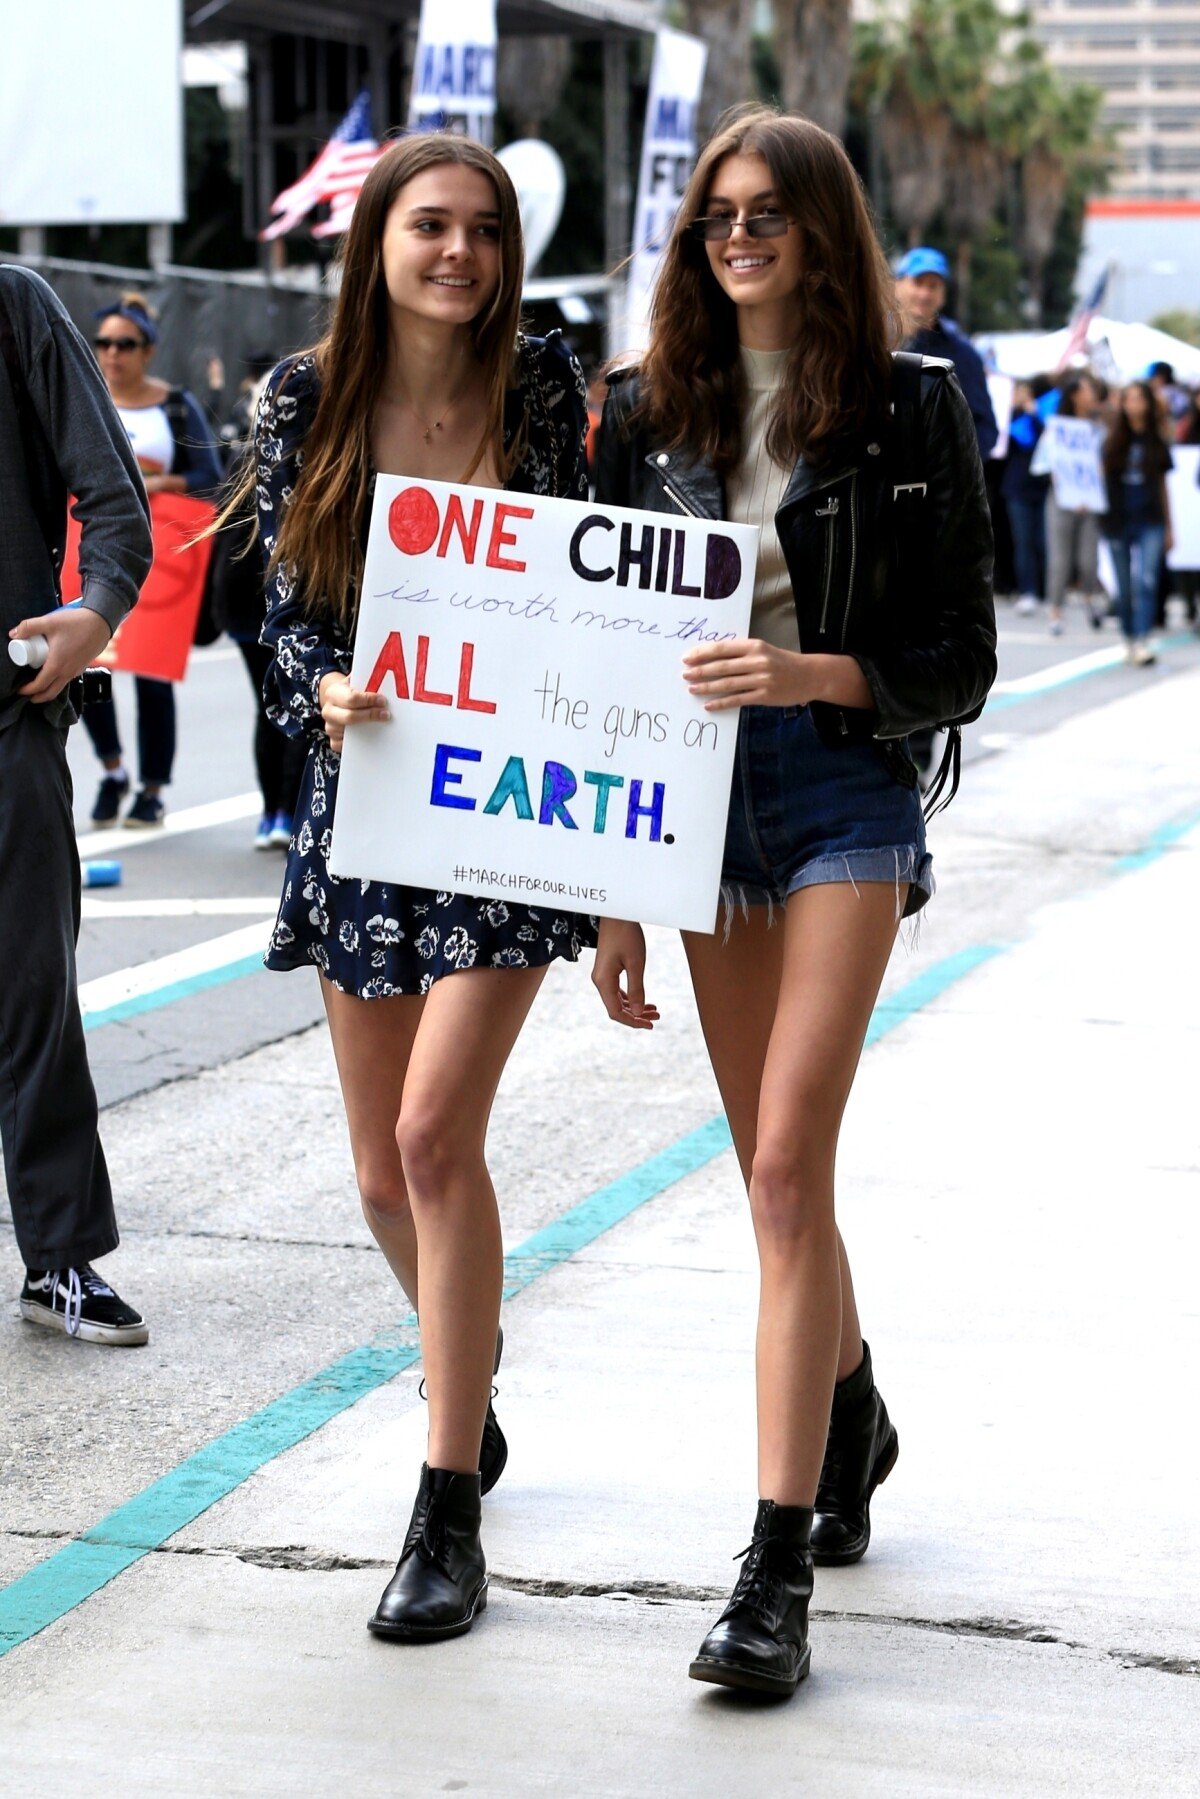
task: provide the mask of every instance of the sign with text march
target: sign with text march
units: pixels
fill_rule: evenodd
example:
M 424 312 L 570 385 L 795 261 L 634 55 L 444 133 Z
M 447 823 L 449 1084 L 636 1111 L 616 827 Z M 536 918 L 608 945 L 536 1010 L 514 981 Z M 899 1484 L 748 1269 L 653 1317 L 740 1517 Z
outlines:
M 692 646 L 746 635 L 758 532 L 744 526 L 380 475 L 377 481 L 351 677 L 354 687 L 386 695 L 391 718 L 346 731 L 329 866 L 337 877 L 354 876 L 710 932 L 714 926 L 738 713 L 708 713 L 684 686 L 681 657 Z

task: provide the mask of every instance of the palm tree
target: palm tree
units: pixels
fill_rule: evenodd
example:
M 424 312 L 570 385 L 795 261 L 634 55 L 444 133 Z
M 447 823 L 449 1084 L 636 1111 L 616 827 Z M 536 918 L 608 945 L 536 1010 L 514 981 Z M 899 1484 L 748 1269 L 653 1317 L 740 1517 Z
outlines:
M 684 0 L 678 9 L 680 28 L 704 40 L 709 49 L 698 123 L 698 138 L 702 141 L 718 117 L 729 107 L 756 98 L 751 67 L 751 49 L 757 0 Z
M 786 109 L 802 114 L 840 137 L 845 128 L 852 53 L 851 0 L 773 0 L 774 43 L 781 76 L 781 100 Z
M 1095 191 L 1105 184 L 1113 156 L 1113 136 L 1098 126 L 1104 96 L 1099 89 L 1081 84 L 1072 86 L 1061 84 L 1048 69 L 1032 71 L 1022 93 L 1029 106 L 1025 116 L 1020 168 L 1020 203 L 1017 238 L 1025 269 L 1031 313 L 1035 322 L 1041 323 L 1046 272 L 1060 218 L 1071 192 Z
M 518 137 L 543 137 L 546 123 L 557 109 L 570 74 L 572 56 L 571 41 L 568 37 L 501 37 L 498 44 L 497 69 L 497 98 L 516 124 Z

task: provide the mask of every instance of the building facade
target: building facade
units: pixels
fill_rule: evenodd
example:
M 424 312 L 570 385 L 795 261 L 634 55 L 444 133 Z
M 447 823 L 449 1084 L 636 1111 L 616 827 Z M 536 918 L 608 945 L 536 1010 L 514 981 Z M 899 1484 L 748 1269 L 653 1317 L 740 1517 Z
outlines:
M 1063 75 L 1098 86 L 1106 92 L 1105 122 L 1119 128 L 1118 158 L 1111 189 L 1114 196 L 1172 201 L 1200 200 L 1200 0 L 1032 0 L 1033 26 L 1055 68 Z

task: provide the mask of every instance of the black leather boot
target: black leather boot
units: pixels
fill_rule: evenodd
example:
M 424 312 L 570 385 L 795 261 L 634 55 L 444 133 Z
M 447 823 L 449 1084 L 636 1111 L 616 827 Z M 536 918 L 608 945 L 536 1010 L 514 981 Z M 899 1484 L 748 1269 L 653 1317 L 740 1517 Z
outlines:
M 489 1400 L 482 1434 L 480 1460 L 481 1494 L 487 1494 L 496 1484 L 502 1474 L 508 1458 L 508 1445 Z M 498 1372 L 503 1350 L 503 1331 L 501 1327 L 498 1332 L 493 1374 Z
M 813 1589 L 813 1563 L 809 1547 L 813 1509 L 780 1506 L 769 1500 L 760 1500 L 751 1545 L 742 1553 L 745 1562 L 725 1610 L 703 1642 L 689 1670 L 692 1679 L 725 1686 L 787 1696 L 809 1672 L 810 1650 L 807 1640 L 808 1609 Z
M 862 1559 L 870 1539 L 869 1503 L 875 1488 L 887 1478 L 898 1458 L 898 1437 L 874 1382 L 869 1346 L 864 1342 L 863 1361 L 855 1372 L 835 1386 L 826 1451 L 817 1492 L 811 1546 L 816 1565 L 848 1565 Z
M 486 1566 L 479 1535 L 481 1514 L 479 1475 L 438 1469 L 423 1464 L 420 1485 L 400 1561 L 367 1627 L 377 1635 L 408 1641 L 434 1641 L 466 1633 L 486 1604 L 487 1589 Z

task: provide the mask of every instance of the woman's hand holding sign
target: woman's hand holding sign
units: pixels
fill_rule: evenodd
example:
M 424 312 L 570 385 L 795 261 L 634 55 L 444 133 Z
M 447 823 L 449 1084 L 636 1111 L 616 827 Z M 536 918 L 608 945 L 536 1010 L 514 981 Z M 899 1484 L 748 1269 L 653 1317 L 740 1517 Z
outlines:
M 331 748 L 339 754 L 342 750 L 345 730 L 348 725 L 365 722 L 385 722 L 390 716 L 387 701 L 381 692 L 370 693 L 354 689 L 348 676 L 337 671 L 322 677 L 318 685 L 319 700 L 326 733 Z
M 811 654 L 789 650 L 758 639 L 732 639 L 698 647 L 684 656 L 684 678 L 691 694 L 704 701 L 706 711 L 719 711 L 742 706 L 801 706 L 817 701 L 870 710 L 875 703 L 858 662 L 850 655 Z

